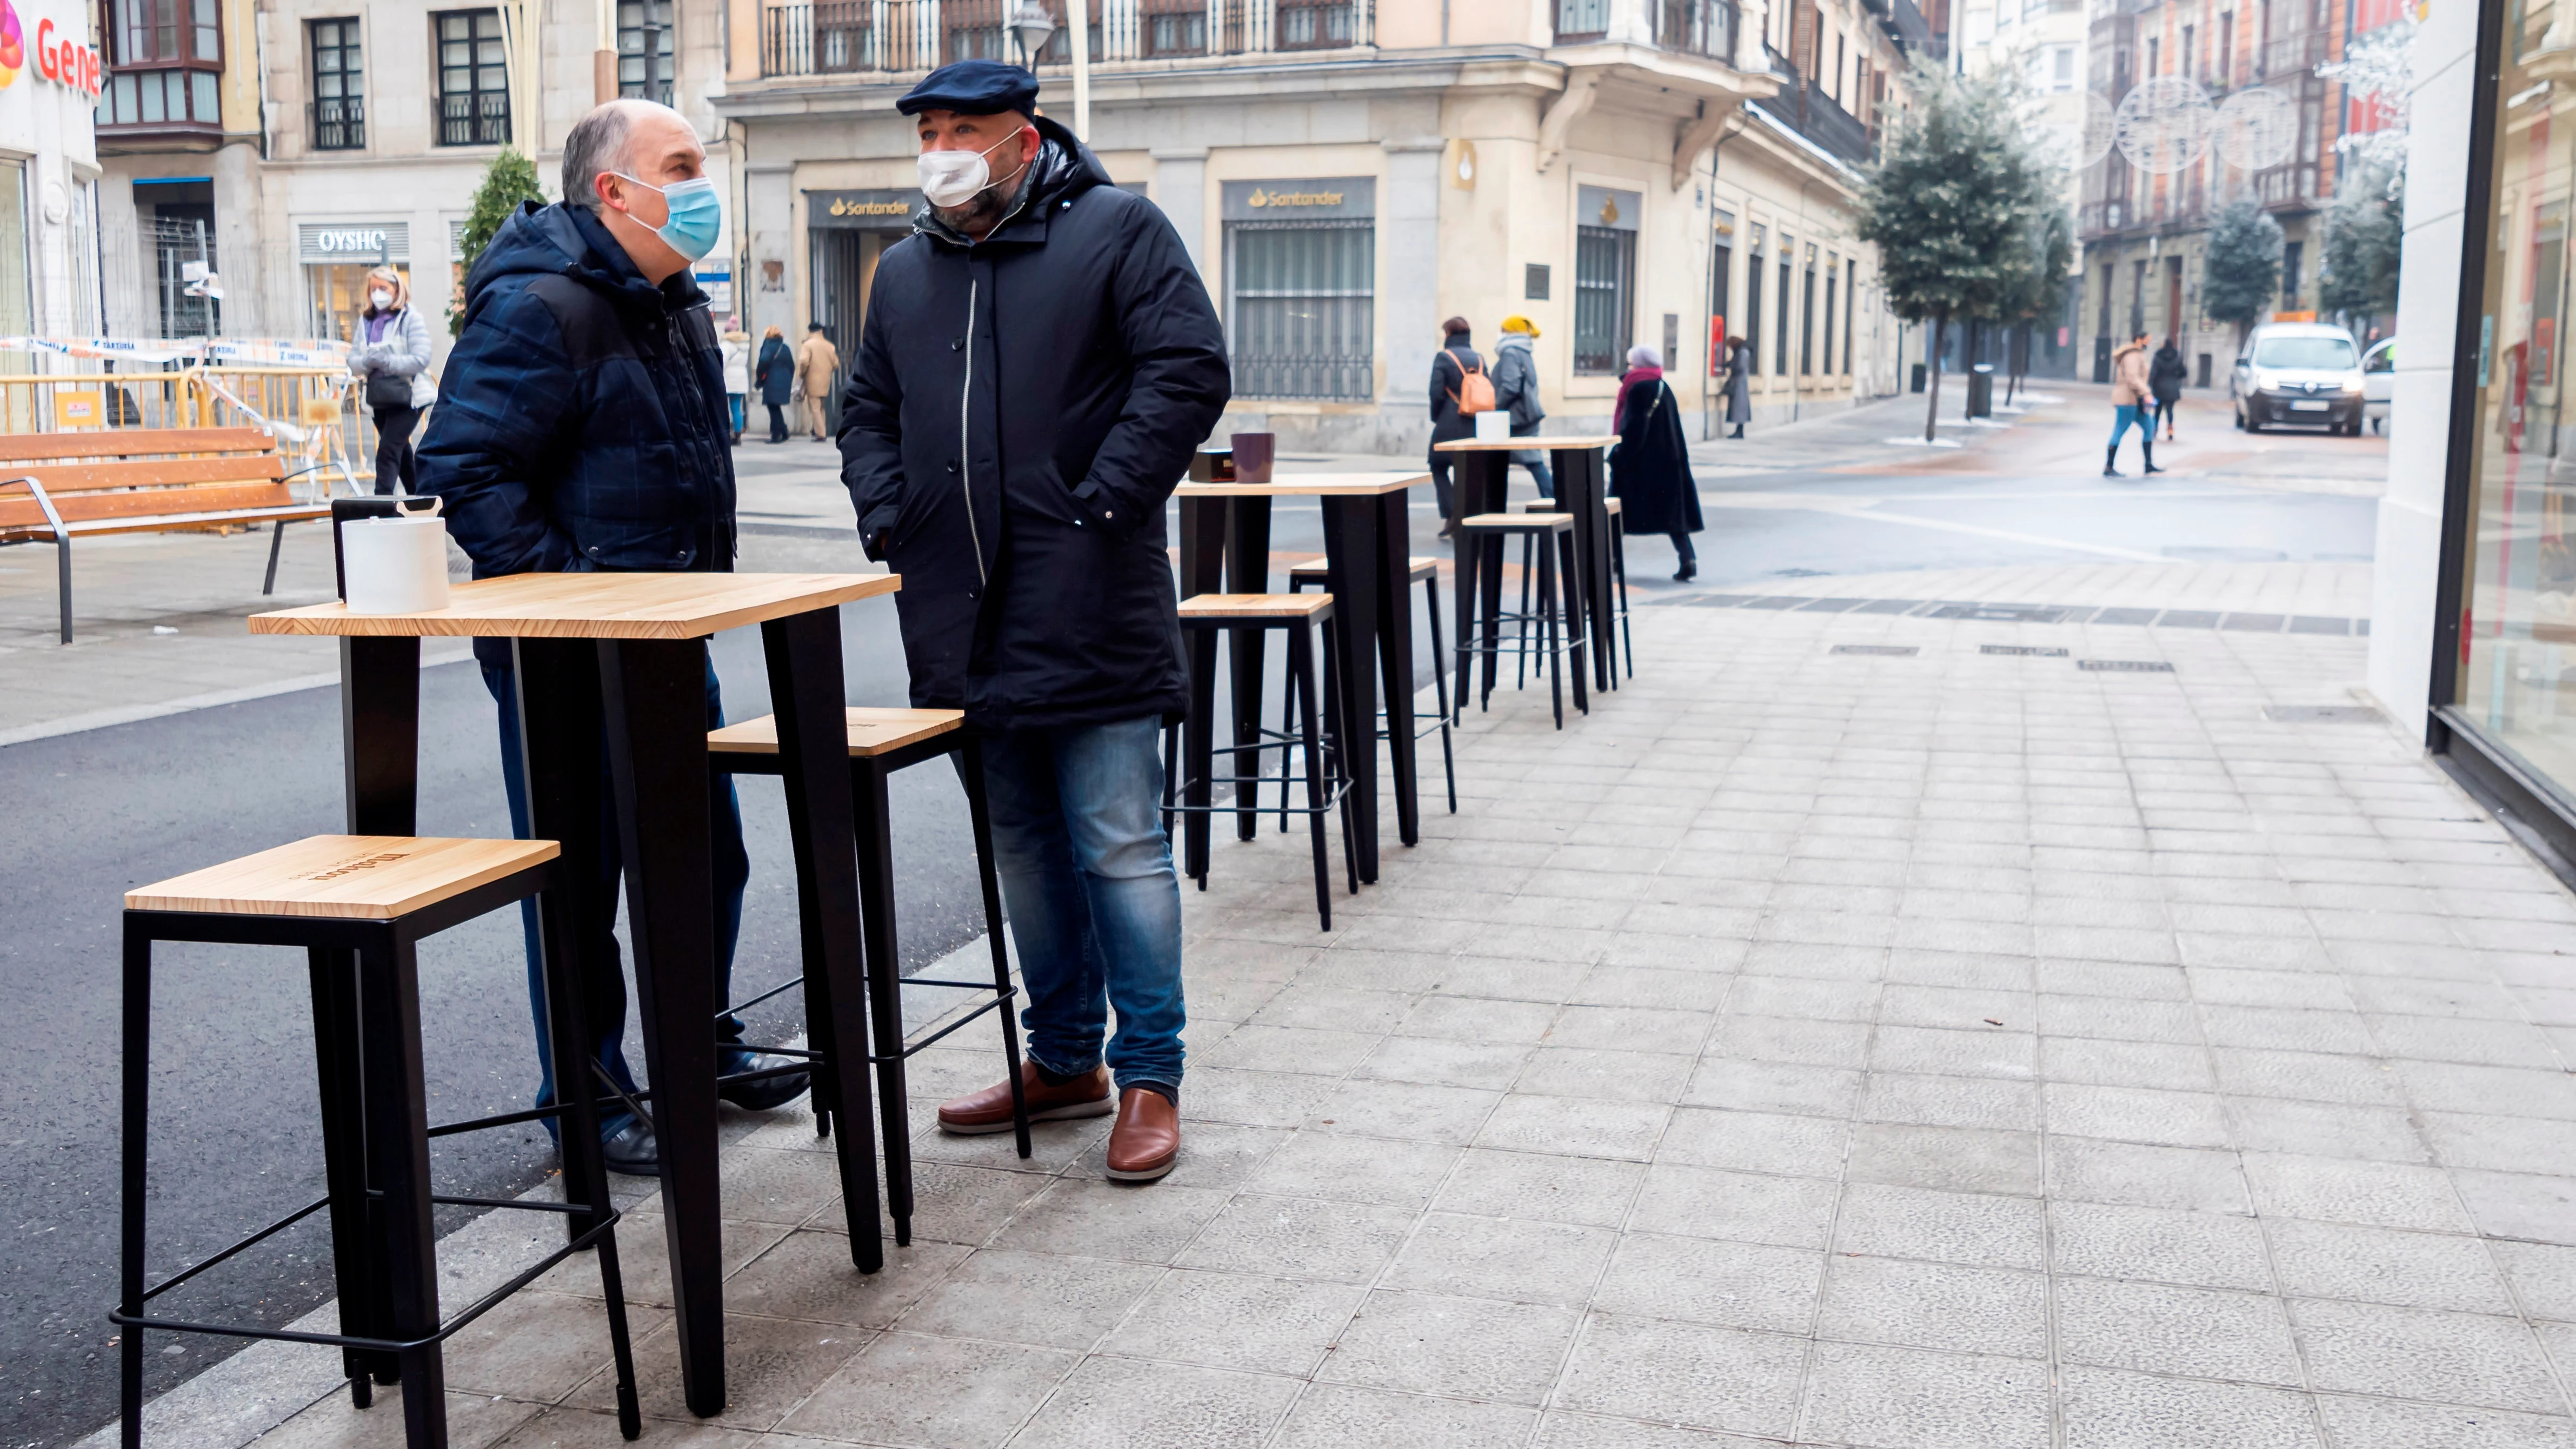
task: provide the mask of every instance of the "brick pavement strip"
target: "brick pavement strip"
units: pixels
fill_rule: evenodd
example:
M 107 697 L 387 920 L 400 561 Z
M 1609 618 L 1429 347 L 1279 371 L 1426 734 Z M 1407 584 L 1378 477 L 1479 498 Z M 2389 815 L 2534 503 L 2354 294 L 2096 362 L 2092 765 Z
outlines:
M 1423 1445 L 2436 1446 L 2576 1446 L 2576 963 L 2548 942 L 2576 922 L 2569 896 L 2385 723 L 2265 709 L 2349 702 L 2366 643 L 2354 637 L 1733 609 L 1641 609 L 1638 676 L 1557 734 L 1537 693 L 1502 694 L 1459 743 L 1461 801 L 1317 934 L 1301 836 L 1218 844 L 1209 892 L 1185 891 L 1193 1050 L 1183 1167 L 1161 1186 L 1102 1180 L 1103 1121 L 1041 1126 L 1032 1165 L 1000 1138 L 939 1139 L 935 1097 L 989 1078 L 998 1058 L 970 1031 L 922 1058 L 913 1107 L 923 1177 L 917 1241 L 873 1279 L 849 1271 L 821 1145 L 792 1111 L 727 1145 L 733 1402 L 719 1427 L 680 1421 L 658 1265 L 633 1274 L 650 1442 L 714 1445 Z M 568 1267 L 451 1353 L 458 1444 L 615 1444 L 581 1267 Z M 349 1410 L 322 1352 L 264 1345 L 171 1394 L 153 1412 L 188 1443 L 385 1443 L 399 1409 Z M 526 1246 L 487 1219 L 448 1244 L 458 1289 Z M 1985 653 L 2040 631 L 2081 657 L 2157 657 L 2172 674 L 2084 673 L 2069 658 Z M 628 1257 L 657 1256 L 648 1199 Z M 1835 645 L 1910 646 L 1910 657 L 1835 653 Z

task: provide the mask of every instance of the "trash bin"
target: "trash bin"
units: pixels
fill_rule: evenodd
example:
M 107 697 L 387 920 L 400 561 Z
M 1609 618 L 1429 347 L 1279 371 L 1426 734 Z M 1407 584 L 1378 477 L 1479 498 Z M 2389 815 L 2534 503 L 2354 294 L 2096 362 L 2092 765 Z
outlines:
M 1911 392 L 1920 393 L 1926 390 L 1927 373 L 1925 364 L 1919 362 L 1911 365 Z
M 1967 380 L 1967 399 L 1966 416 L 1972 418 L 1992 417 L 1992 397 L 1993 367 L 1988 364 L 1977 364 L 1970 368 Z

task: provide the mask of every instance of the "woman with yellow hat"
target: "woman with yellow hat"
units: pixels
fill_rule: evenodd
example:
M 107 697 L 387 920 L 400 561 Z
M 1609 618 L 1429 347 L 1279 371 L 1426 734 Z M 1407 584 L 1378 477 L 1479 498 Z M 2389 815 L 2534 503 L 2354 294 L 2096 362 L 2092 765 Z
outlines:
M 1531 345 L 1540 330 L 1528 317 L 1516 314 L 1503 320 L 1492 371 L 1496 410 L 1508 412 L 1512 437 L 1535 436 L 1545 415 L 1539 399 L 1539 384 Z M 1512 451 L 1508 464 L 1524 466 L 1531 474 L 1542 497 L 1553 499 L 1553 477 L 1543 453 L 1533 449 Z

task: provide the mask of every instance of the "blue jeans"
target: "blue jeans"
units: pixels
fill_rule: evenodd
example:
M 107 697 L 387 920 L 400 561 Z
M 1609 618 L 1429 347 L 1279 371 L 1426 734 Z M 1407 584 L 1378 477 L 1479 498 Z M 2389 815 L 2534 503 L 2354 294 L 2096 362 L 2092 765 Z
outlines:
M 2153 427 L 2143 406 L 2133 405 L 2117 405 L 2114 427 L 2110 439 L 2109 447 L 2115 451 L 2132 426 L 2138 428 L 2150 443 L 2153 437 Z
M 622 850 L 606 746 L 601 740 L 601 860 L 593 900 L 600 918 L 587 923 L 586 941 L 598 948 L 585 952 L 582 991 L 600 1065 L 629 1093 L 638 1089 L 623 1052 L 627 990 L 613 929 L 618 904 Z M 711 776 L 710 802 L 718 999 L 727 997 L 749 869 L 736 793 L 730 776 Z M 513 836 L 532 838 L 514 676 L 510 666 L 483 666 L 483 679 L 497 704 L 503 772 Z M 542 975 L 541 939 L 536 901 L 521 901 L 530 1000 L 540 1071 L 536 1106 L 551 1106 L 555 1100 L 555 1073 Z M 710 662 L 706 676 L 708 726 L 711 730 L 724 724 L 719 682 Z M 603 1107 L 599 1118 L 602 1137 L 613 1137 L 634 1119 L 623 1107 Z M 743 1031 L 739 1020 L 728 1016 L 718 1024 L 718 1039 L 738 1042 Z M 554 1134 L 557 1121 L 548 1117 L 546 1127 Z
M 744 430 L 746 418 L 746 394 L 736 392 L 728 394 L 729 407 L 732 430 L 737 436 Z
M 1182 1074 L 1184 1013 L 1179 885 L 1161 818 L 1160 720 L 1150 717 L 1110 725 L 987 736 L 982 747 L 998 871 L 1029 1000 L 1022 1015 L 1029 1057 L 1058 1076 L 1086 1074 L 1102 1062 L 1108 1011 L 1115 1007 L 1119 1024 L 1104 1053 L 1119 1089 L 1155 1083 L 1177 1090 Z

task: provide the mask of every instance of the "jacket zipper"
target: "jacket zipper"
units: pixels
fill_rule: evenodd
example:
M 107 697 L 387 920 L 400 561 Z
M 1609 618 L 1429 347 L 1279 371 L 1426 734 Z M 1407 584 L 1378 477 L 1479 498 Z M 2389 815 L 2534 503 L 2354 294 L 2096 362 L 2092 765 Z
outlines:
M 970 540 L 975 550 L 980 587 L 989 587 L 989 579 L 981 551 L 979 527 L 975 518 L 971 490 L 971 436 L 969 431 L 973 360 L 973 339 L 979 282 L 970 272 L 970 295 L 964 351 L 965 366 L 960 408 L 960 484 L 970 529 Z

